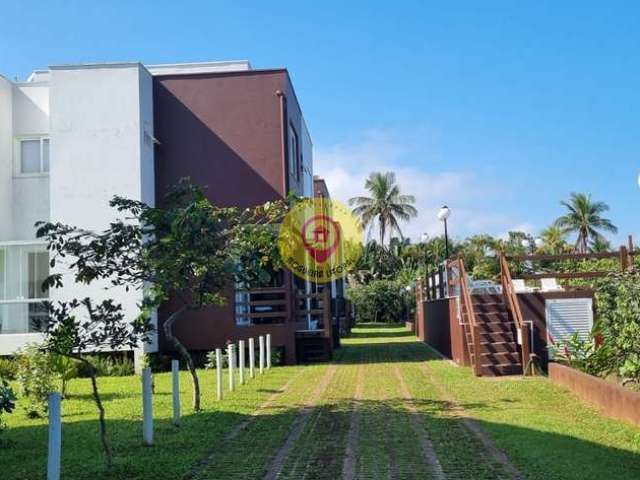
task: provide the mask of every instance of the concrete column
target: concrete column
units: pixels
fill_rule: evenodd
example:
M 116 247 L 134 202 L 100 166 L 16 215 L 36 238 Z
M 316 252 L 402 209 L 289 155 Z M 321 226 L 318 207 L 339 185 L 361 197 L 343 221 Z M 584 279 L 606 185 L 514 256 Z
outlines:
M 234 367 L 234 345 L 230 344 L 228 347 L 228 364 L 229 386 L 229 390 L 234 392 L 235 388 Z
M 250 378 L 255 378 L 255 349 L 254 338 L 250 338 L 249 341 L 249 366 Z
M 216 368 L 217 390 L 217 399 L 222 401 L 223 397 L 223 360 L 222 349 L 218 348 L 216 350 Z
M 180 423 L 180 390 L 179 367 L 179 360 L 172 360 L 171 364 L 172 368 L 172 385 L 173 407 L 173 422 L 177 427 Z
M 153 422 L 152 399 L 152 376 L 150 367 L 143 368 L 142 378 L 143 396 L 143 443 L 148 446 L 153 445 Z
M 60 393 L 51 393 L 48 397 L 48 420 L 49 422 L 48 447 L 47 480 L 60 480 L 61 450 L 61 397 Z

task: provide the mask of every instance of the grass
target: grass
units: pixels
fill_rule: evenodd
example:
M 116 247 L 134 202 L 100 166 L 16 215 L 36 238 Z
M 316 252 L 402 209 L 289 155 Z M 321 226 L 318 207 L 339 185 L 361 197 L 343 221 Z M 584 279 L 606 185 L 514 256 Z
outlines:
M 500 464 L 463 422 L 462 416 L 473 418 L 527 479 L 572 480 L 640 478 L 640 428 L 606 418 L 545 378 L 484 379 L 474 377 L 470 370 L 440 359 L 427 347 L 417 341 L 400 327 L 368 326 L 358 328 L 335 357 L 337 368 L 331 378 L 329 364 L 300 367 L 277 367 L 229 394 L 221 402 L 215 401 L 215 379 L 212 371 L 200 371 L 203 388 L 203 413 L 190 414 L 190 383 L 186 373 L 181 376 L 181 395 L 184 414 L 180 428 L 171 425 L 170 374 L 156 375 L 154 405 L 156 424 L 153 447 L 142 447 L 140 381 L 138 377 L 106 377 L 98 379 L 107 410 L 108 432 L 114 448 L 115 466 L 110 472 L 105 469 L 97 434 L 96 410 L 91 400 L 89 380 L 79 379 L 70 382 L 70 398 L 63 402 L 63 478 L 84 479 L 262 479 L 288 439 L 296 439 L 282 463 L 278 479 L 332 480 L 342 478 L 345 452 L 351 438 L 356 479 L 432 479 L 431 471 L 419 445 L 418 432 L 427 432 L 447 479 L 474 480 L 509 478 Z M 46 457 L 46 420 L 28 420 L 19 406 L 15 413 L 6 417 L 9 425 L 0 448 L 0 476 L 4 480 L 45 479 Z M 315 408 L 304 410 L 306 404 L 319 393 Z M 402 393 L 400 378 L 405 383 L 409 396 Z M 273 403 L 257 412 L 269 397 Z M 353 399 L 358 388 L 362 398 Z

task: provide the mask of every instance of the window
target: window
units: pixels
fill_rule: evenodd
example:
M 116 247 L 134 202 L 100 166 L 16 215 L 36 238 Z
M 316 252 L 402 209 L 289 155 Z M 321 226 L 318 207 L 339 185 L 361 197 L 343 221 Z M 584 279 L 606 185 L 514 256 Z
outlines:
M 300 178 L 301 170 L 301 162 L 298 136 L 295 130 L 291 124 L 289 127 L 289 174 L 297 180 L 301 179 Z
M 49 172 L 49 150 L 50 140 L 44 136 L 39 138 L 27 138 L 18 140 L 18 166 L 18 174 L 25 175 L 44 174 Z
M 42 301 L 48 299 L 48 291 L 42 291 L 42 283 L 49 274 L 49 255 L 43 244 L 14 243 L 0 244 L 0 334 L 17 334 L 32 333 L 40 331 L 47 319 L 47 314 L 42 305 Z

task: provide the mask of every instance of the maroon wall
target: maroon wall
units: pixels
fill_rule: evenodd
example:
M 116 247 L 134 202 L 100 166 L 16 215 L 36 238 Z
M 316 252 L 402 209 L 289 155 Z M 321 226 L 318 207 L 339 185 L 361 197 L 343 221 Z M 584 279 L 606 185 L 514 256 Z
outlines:
M 156 198 L 160 205 L 167 190 L 183 177 L 190 177 L 192 182 L 206 188 L 205 194 L 215 205 L 245 207 L 280 198 L 284 195 L 283 175 L 286 176 L 286 144 L 287 126 L 290 121 L 302 138 L 302 115 L 286 69 L 215 74 L 171 75 L 154 77 L 154 107 L 155 137 L 159 143 L 155 149 Z M 222 346 L 228 339 L 235 340 L 259 333 L 272 333 L 274 346 L 283 346 L 294 350 L 293 324 L 255 327 L 236 327 L 233 309 L 233 293 L 230 288 L 227 304 L 223 307 L 191 313 L 176 325 L 176 332 L 189 349 L 208 350 Z M 168 302 L 159 311 L 159 323 L 178 307 L 175 302 Z M 281 112 L 281 98 L 277 91 L 284 92 L 284 130 Z M 286 186 L 288 190 L 302 191 L 300 182 Z M 165 343 L 161 336 L 161 348 L 170 349 Z M 287 352 L 289 358 L 295 358 L 294 352 Z
M 595 406 L 607 416 L 631 422 L 640 426 L 640 393 L 629 390 L 601 379 L 557 363 L 551 362 L 549 366 L 549 378 L 555 383 L 565 386 L 579 397 Z

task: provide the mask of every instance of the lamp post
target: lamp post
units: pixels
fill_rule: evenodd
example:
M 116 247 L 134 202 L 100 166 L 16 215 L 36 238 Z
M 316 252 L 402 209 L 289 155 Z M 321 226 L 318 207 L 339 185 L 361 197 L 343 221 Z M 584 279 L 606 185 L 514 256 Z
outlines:
M 447 220 L 450 215 L 450 209 L 445 205 L 438 211 L 437 218 L 444 223 L 445 247 L 445 256 L 448 261 L 448 257 L 449 259 L 448 239 Z

